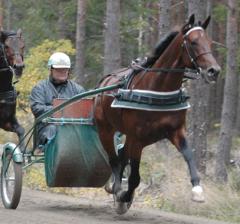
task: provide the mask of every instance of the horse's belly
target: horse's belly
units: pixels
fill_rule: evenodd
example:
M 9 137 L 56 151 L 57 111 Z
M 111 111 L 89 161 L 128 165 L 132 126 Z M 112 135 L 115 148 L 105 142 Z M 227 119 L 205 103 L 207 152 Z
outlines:
M 126 133 L 126 135 L 134 135 L 138 139 L 143 140 L 151 144 L 162 139 L 167 138 L 169 134 L 179 128 L 182 128 L 183 125 L 185 125 L 185 113 L 171 113 L 173 112 L 165 113 L 153 112 L 142 114 L 144 113 L 140 113 L 141 116 L 137 116 L 128 112 L 129 113 L 126 112 L 123 117 L 125 118 L 124 126 L 124 130 Z

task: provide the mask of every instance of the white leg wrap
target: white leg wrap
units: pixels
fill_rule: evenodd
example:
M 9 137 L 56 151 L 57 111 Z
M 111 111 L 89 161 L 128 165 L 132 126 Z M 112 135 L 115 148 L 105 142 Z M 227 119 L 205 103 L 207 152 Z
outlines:
M 204 202 L 205 200 L 203 193 L 203 190 L 201 186 L 199 185 L 195 186 L 192 188 L 192 200 L 198 202 Z

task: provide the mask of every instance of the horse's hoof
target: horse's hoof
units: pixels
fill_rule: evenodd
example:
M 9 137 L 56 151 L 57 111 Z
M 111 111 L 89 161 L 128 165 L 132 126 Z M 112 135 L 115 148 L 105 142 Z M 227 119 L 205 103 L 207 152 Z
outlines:
M 125 200 L 123 203 L 122 199 L 123 201 L 123 196 L 126 192 L 122 190 L 120 191 L 116 194 L 112 195 L 114 196 L 114 201 L 115 209 L 117 213 L 117 214 L 121 215 L 127 212 L 131 206 L 133 201 L 134 195 L 134 191 L 133 193 L 130 201 L 125 202 Z
M 125 202 L 116 202 L 115 207 L 116 205 L 116 209 L 115 209 L 117 213 L 117 214 L 121 215 L 126 213 L 128 210 L 130 206 L 129 207 L 129 203 Z
M 112 194 L 113 194 L 113 185 L 110 183 L 106 183 L 108 184 L 105 184 L 104 188 L 107 193 Z
M 113 194 L 113 185 L 114 183 L 112 179 L 114 178 L 110 177 L 106 184 L 104 186 L 105 191 L 110 194 Z
M 203 190 L 201 186 L 199 184 L 198 186 L 194 186 L 192 189 L 192 200 L 196 202 L 205 202 L 205 199 L 203 194 Z
M 124 214 L 128 211 L 131 206 L 132 202 L 132 200 L 129 202 L 123 202 L 119 201 L 119 193 L 118 196 L 114 194 L 114 202 L 116 213 L 120 215 Z

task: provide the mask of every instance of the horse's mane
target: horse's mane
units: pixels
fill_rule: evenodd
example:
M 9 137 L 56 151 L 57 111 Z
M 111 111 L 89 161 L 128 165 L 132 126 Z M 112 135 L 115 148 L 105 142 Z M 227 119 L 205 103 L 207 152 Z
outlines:
M 179 32 L 178 31 L 174 31 L 168 34 L 160 40 L 160 41 L 153 51 L 152 55 L 151 55 L 146 59 L 148 60 L 141 65 L 144 67 L 151 67 L 156 61 L 169 45 Z
M 147 56 L 147 60 L 141 64 L 141 66 L 146 67 L 151 67 L 165 50 L 176 36 L 179 32 L 180 31 L 173 31 L 169 33 L 164 37 L 162 38 L 153 51 L 153 52 L 148 58 Z M 99 82 L 98 83 L 96 87 L 97 89 L 99 86 L 102 82 L 106 78 L 112 75 L 113 74 L 108 74 L 104 76 L 103 76 Z M 137 69 L 132 71 L 134 75 L 141 71 L 141 69 Z

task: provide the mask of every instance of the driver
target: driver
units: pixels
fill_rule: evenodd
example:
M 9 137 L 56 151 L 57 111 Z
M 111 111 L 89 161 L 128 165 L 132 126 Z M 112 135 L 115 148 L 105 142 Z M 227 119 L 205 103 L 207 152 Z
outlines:
M 69 75 L 71 66 L 71 62 L 69 56 L 62 52 L 58 52 L 51 55 L 48 61 L 49 75 L 47 79 L 40 81 L 37 85 L 33 87 L 30 97 L 30 106 L 33 114 L 36 118 L 53 108 L 53 99 L 58 98 L 70 98 L 74 96 L 83 92 L 84 88 L 73 81 L 69 79 Z M 37 142 L 35 142 L 36 146 L 43 149 L 42 145 L 43 146 L 51 139 L 55 136 L 56 132 L 56 125 L 40 123 L 37 128 Z

